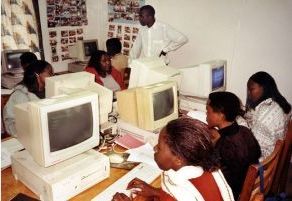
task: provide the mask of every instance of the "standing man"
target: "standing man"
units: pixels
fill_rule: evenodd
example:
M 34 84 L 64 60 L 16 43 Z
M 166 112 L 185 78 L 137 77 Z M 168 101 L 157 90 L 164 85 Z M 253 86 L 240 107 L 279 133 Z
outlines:
M 183 45 L 188 41 L 187 37 L 181 33 L 170 26 L 161 22 L 157 21 L 155 18 L 155 10 L 151 5 L 146 5 L 141 7 L 139 13 L 139 21 L 142 26 L 130 52 L 130 60 L 143 57 L 157 56 L 161 57 L 162 56 L 166 56 L 168 52 L 172 51 L 177 49 Z

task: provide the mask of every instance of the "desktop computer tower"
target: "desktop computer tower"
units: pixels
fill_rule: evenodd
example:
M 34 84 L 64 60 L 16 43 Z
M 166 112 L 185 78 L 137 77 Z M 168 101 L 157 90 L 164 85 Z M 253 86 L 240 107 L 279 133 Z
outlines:
M 105 179 L 109 177 L 110 173 L 110 163 L 108 157 L 94 150 L 90 150 L 52 166 L 45 168 L 38 165 L 26 150 L 23 150 L 12 155 L 12 170 L 15 178 L 23 183 L 38 196 L 44 201 L 64 201 L 69 199 Z

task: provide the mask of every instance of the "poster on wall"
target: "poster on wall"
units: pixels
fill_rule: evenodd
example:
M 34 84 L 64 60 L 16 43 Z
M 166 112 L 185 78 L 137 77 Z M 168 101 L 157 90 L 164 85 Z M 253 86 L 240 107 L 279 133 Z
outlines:
M 122 53 L 126 55 L 129 55 L 130 47 L 131 49 L 132 45 L 136 38 L 139 31 L 138 25 L 135 26 L 130 24 L 123 24 L 113 23 L 109 23 L 108 28 L 108 33 L 107 37 L 110 38 L 119 38 L 122 44 Z
M 49 42 L 51 50 L 52 60 L 52 62 L 58 62 L 68 60 L 72 59 L 71 58 L 69 54 L 68 48 L 70 45 L 74 45 L 77 41 L 78 40 L 83 40 L 83 28 L 81 27 L 67 27 L 69 28 L 64 28 L 60 30 L 50 30 L 49 33 Z
M 47 14 L 48 28 L 54 27 L 69 26 L 79 26 L 86 25 L 88 24 L 86 8 L 86 0 L 47 0 Z
M 145 5 L 145 0 L 108 0 L 108 21 L 110 22 L 119 23 L 134 24 L 138 24 L 139 22 L 139 8 L 144 5 Z
M 139 31 L 139 8 L 145 5 L 145 0 L 108 0 L 108 27 L 107 38 L 119 38 L 122 44 L 122 53 L 128 56 L 131 47 L 136 38 Z
M 71 59 L 69 55 L 68 47 L 75 44 L 77 40 L 83 40 L 83 26 L 88 24 L 87 18 L 86 7 L 86 0 L 47 0 L 47 18 L 49 34 L 49 39 L 51 58 L 51 62 L 62 62 Z

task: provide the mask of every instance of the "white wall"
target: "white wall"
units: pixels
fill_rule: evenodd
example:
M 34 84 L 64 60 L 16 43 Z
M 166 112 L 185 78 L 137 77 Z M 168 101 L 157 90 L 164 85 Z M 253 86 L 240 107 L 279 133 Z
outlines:
M 254 73 L 261 70 L 270 73 L 275 79 L 282 94 L 292 103 L 292 33 L 292 0 L 184 0 L 180 1 L 174 0 L 146 0 L 146 3 L 154 6 L 156 10 L 156 15 L 157 19 L 168 23 L 187 35 L 189 39 L 189 43 L 177 51 L 171 54 L 171 62 L 172 66 L 183 66 L 195 64 L 214 59 L 227 59 L 228 63 L 228 82 L 227 89 L 235 93 L 245 102 L 246 94 L 246 83 L 249 77 Z
M 187 35 L 189 42 L 181 48 L 174 52 L 170 53 L 171 65 L 179 67 L 195 64 L 215 59 L 226 59 L 228 63 L 227 89 L 235 93 L 245 102 L 246 94 L 246 83 L 249 77 L 254 73 L 261 70 L 266 71 L 274 77 L 282 94 L 292 103 L 292 79 L 291 75 L 292 69 L 292 0 L 179 0 L 146 0 L 146 4 L 152 4 L 156 10 L 156 18 L 171 25 Z M 106 25 L 107 0 L 87 0 L 89 25 L 85 30 L 85 37 L 91 38 L 95 37 L 99 38 L 101 47 L 103 48 L 106 37 L 107 26 Z M 46 22 L 45 0 L 40 0 L 42 22 Z M 47 25 L 42 23 L 43 35 L 48 34 L 46 29 Z M 46 59 L 48 54 L 46 48 L 50 46 L 44 43 Z M 57 66 L 58 71 L 66 68 L 63 66 Z

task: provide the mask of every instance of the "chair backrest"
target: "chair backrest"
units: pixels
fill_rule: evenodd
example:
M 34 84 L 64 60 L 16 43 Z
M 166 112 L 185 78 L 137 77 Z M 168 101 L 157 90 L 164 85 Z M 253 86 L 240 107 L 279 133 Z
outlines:
M 287 183 L 288 173 L 290 162 L 292 151 L 292 120 L 290 120 L 288 126 L 288 130 L 285 136 L 284 141 L 283 149 L 281 154 L 277 168 L 272 186 L 271 191 L 271 193 L 275 195 L 277 194 L 285 191 L 286 183 Z
M 259 169 L 260 165 L 258 164 L 253 164 L 249 166 L 243 186 L 242 190 L 240 194 L 239 201 L 245 201 L 254 200 L 256 194 L 261 193 L 260 190 L 260 186 Z M 264 170 L 264 192 L 261 192 L 265 195 L 268 193 L 271 187 L 275 173 L 279 159 L 282 149 L 283 145 L 283 141 L 282 140 L 278 140 L 275 145 L 275 147 L 272 153 L 261 162 L 262 165 Z

